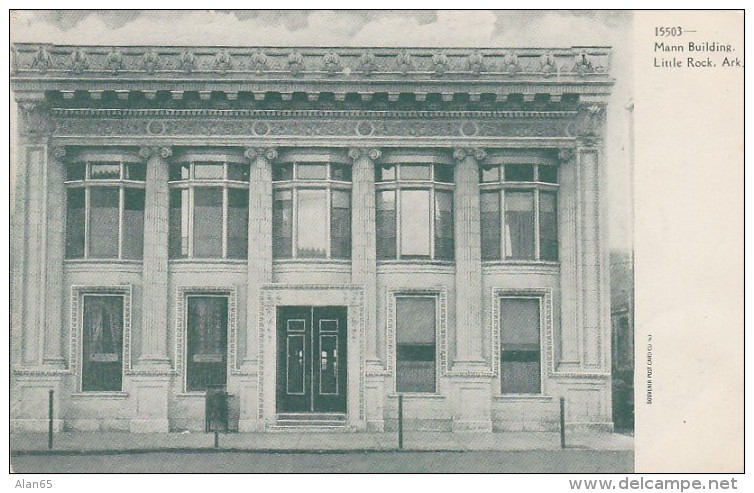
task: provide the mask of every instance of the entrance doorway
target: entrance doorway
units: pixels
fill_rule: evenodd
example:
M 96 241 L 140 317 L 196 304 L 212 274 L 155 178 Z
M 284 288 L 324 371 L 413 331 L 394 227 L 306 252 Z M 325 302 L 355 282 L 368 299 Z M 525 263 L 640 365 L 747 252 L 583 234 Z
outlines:
M 277 310 L 277 413 L 346 413 L 347 361 L 346 357 L 347 335 L 347 308 L 342 306 L 279 306 Z

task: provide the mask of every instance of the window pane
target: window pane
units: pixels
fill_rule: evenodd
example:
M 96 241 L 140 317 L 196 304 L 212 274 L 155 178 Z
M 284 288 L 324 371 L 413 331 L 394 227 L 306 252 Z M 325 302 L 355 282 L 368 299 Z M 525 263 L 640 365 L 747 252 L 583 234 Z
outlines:
M 539 181 L 547 183 L 558 183 L 558 166 L 543 166 L 539 166 L 538 172 L 539 174 Z
M 125 188 L 124 193 L 123 234 L 123 239 L 122 254 L 124 259 L 143 259 L 144 221 L 145 190 Z
M 436 356 L 435 333 L 435 298 L 423 297 L 398 297 L 396 301 L 396 336 L 397 340 L 396 353 L 397 366 L 396 371 L 396 392 L 435 392 L 435 360 Z
M 331 256 L 334 258 L 351 258 L 351 215 L 350 192 L 340 191 L 333 190 L 332 196 L 331 235 Z
M 141 181 L 146 181 L 146 165 L 142 164 L 126 164 L 124 168 L 124 180 Z
M 297 190 L 297 256 L 305 258 L 322 258 L 326 256 L 328 236 L 327 229 L 327 190 Z
M 293 179 L 293 165 L 289 163 L 287 164 L 281 164 L 273 167 L 273 181 L 289 181 Z
M 201 180 L 220 180 L 224 178 L 223 174 L 224 164 L 222 163 L 208 162 L 194 163 L 194 179 Z
M 66 222 L 66 258 L 81 258 L 84 256 L 85 234 L 85 191 L 82 187 L 81 189 L 67 189 Z
M 481 194 L 481 252 L 483 260 L 493 260 L 500 259 L 501 233 L 500 200 L 500 193 L 497 191 L 493 192 L 485 192 Z
M 90 179 L 95 180 L 120 179 L 120 163 L 92 163 L 90 166 Z
M 186 369 L 187 391 L 202 391 L 212 386 L 225 386 L 227 374 L 227 298 L 221 297 L 200 297 L 190 296 L 188 300 L 187 335 L 187 365 Z
M 375 167 L 375 179 L 377 182 L 390 181 L 395 181 L 396 177 L 396 167 L 392 165 L 388 165 L 380 166 L 379 165 Z
M 454 256 L 454 248 L 453 197 L 452 192 L 443 192 L 437 191 L 435 194 L 435 259 L 453 260 Z
M 66 181 L 81 181 L 85 179 L 85 173 L 86 165 L 83 163 L 75 163 L 69 164 L 66 168 Z
M 247 258 L 248 254 L 249 194 L 248 190 L 240 189 L 228 189 L 228 210 L 227 229 L 228 233 L 227 254 L 228 258 Z
M 83 298 L 82 391 L 118 391 L 122 390 L 123 297 L 119 296 L 97 296 L 85 295 Z
M 89 248 L 89 256 L 93 258 L 118 258 L 119 229 L 119 188 L 111 187 L 96 187 L 90 189 Z
M 381 191 L 376 193 L 376 210 L 377 258 L 384 259 L 396 258 L 396 216 L 395 191 Z
M 292 191 L 288 190 L 274 192 L 273 211 L 273 257 L 278 258 L 290 258 L 292 254 Z
M 227 171 L 228 175 L 228 180 L 248 182 L 250 181 L 250 168 L 248 164 L 229 163 Z
M 296 171 L 296 178 L 300 180 L 326 180 L 328 176 L 327 173 L 327 164 L 298 164 Z
M 339 164 L 331 164 L 331 179 L 337 181 L 343 181 L 350 182 L 352 179 L 352 171 L 351 166 L 347 165 Z
M 450 165 L 434 165 L 434 177 L 435 181 L 445 183 L 454 183 L 454 167 Z
M 516 259 L 534 259 L 535 254 L 534 241 L 534 205 L 532 192 L 519 192 L 505 191 L 505 223 L 506 257 Z
M 397 342 L 400 344 L 435 344 L 435 298 L 426 296 L 422 297 L 416 296 L 414 297 L 396 297 L 396 318 Z
M 499 174 L 500 166 L 494 166 L 486 169 L 485 167 L 480 168 L 480 181 L 485 183 L 490 182 L 499 182 Z
M 169 256 L 172 258 L 182 258 L 188 256 L 189 240 L 189 190 L 174 189 L 170 191 L 169 228 Z
M 215 258 L 222 258 L 223 195 L 222 188 L 194 188 L 194 200 L 193 253 L 194 257 Z
M 534 168 L 532 165 L 524 164 L 512 164 L 508 165 L 505 165 L 505 181 L 534 181 Z
M 540 374 L 540 324 L 539 299 L 511 298 L 504 298 L 500 300 L 501 340 L 501 392 L 506 393 L 541 393 Z
M 400 176 L 401 180 L 431 180 L 431 165 L 400 165 Z
M 429 200 L 429 190 L 401 190 L 401 256 L 415 256 L 428 257 L 430 253 L 430 230 L 431 212 Z
M 169 180 L 172 181 L 188 180 L 190 177 L 190 163 L 177 163 L 175 164 L 171 164 L 169 168 Z
M 558 259 L 558 231 L 557 208 L 556 193 L 542 191 L 539 195 L 539 218 L 540 222 L 539 226 L 540 238 L 540 258 L 543 260 L 551 260 L 553 261 Z

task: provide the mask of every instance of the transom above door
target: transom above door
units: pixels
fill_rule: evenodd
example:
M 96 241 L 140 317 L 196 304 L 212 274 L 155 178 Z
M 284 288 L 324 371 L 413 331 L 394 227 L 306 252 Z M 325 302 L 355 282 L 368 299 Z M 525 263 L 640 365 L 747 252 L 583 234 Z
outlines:
M 346 357 L 347 335 L 347 308 L 340 306 L 278 306 L 277 311 L 277 335 L 278 339 L 277 376 L 277 412 L 331 412 L 344 413 L 346 409 L 347 361 Z

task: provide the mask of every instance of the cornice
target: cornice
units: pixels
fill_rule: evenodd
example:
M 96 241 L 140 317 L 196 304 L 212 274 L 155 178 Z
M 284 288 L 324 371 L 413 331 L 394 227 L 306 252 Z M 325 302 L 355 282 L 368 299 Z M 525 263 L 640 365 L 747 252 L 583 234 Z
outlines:
M 526 74 L 544 78 L 570 75 L 579 77 L 604 76 L 609 70 L 611 51 L 609 47 L 525 48 L 401 48 L 373 47 L 336 48 L 304 47 L 96 46 L 80 46 L 27 43 L 15 43 L 11 49 L 12 60 L 11 67 L 14 74 L 34 74 L 38 77 L 53 77 L 64 75 L 86 78 L 96 74 L 113 78 L 126 77 L 137 74 L 158 78 L 172 73 L 195 77 L 238 74 L 259 79 L 267 77 L 297 77 L 302 79 L 406 77 L 415 78 L 451 78 L 459 75 L 483 78 L 513 77 Z

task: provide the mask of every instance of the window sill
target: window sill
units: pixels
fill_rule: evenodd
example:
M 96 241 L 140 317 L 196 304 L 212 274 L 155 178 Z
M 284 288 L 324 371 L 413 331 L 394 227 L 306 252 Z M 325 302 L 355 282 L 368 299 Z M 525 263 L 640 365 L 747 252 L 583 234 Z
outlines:
M 493 396 L 493 400 L 497 402 L 552 402 L 555 397 L 541 394 L 503 394 L 499 395 Z
M 455 263 L 451 261 L 427 260 L 413 259 L 405 260 L 378 260 L 377 265 L 377 272 L 381 274 L 384 273 L 420 273 L 454 274 L 456 269 Z
M 399 395 L 403 395 L 404 400 L 446 400 L 446 396 L 436 393 L 404 393 L 402 394 L 392 393 L 388 395 L 388 398 L 393 399 L 398 399 Z
M 191 391 L 189 392 L 184 392 L 176 394 L 176 398 L 197 399 L 206 399 L 206 391 Z M 232 393 L 225 394 L 229 397 L 233 397 L 235 395 Z
M 128 392 L 121 391 L 107 391 L 99 392 L 93 391 L 91 392 L 79 392 L 70 394 L 71 398 L 76 399 L 83 399 L 87 400 L 94 399 L 116 400 L 127 399 L 129 396 Z
M 93 271 L 102 272 L 124 272 L 141 273 L 143 268 L 143 262 L 139 260 L 98 259 L 66 259 L 64 263 L 66 272 L 89 272 Z
M 555 274 L 560 271 L 560 262 L 540 261 L 525 261 L 498 260 L 494 261 L 482 261 L 482 270 L 485 274 L 489 273 L 506 272 L 520 272 L 525 273 L 529 272 L 536 273 L 548 273 Z

